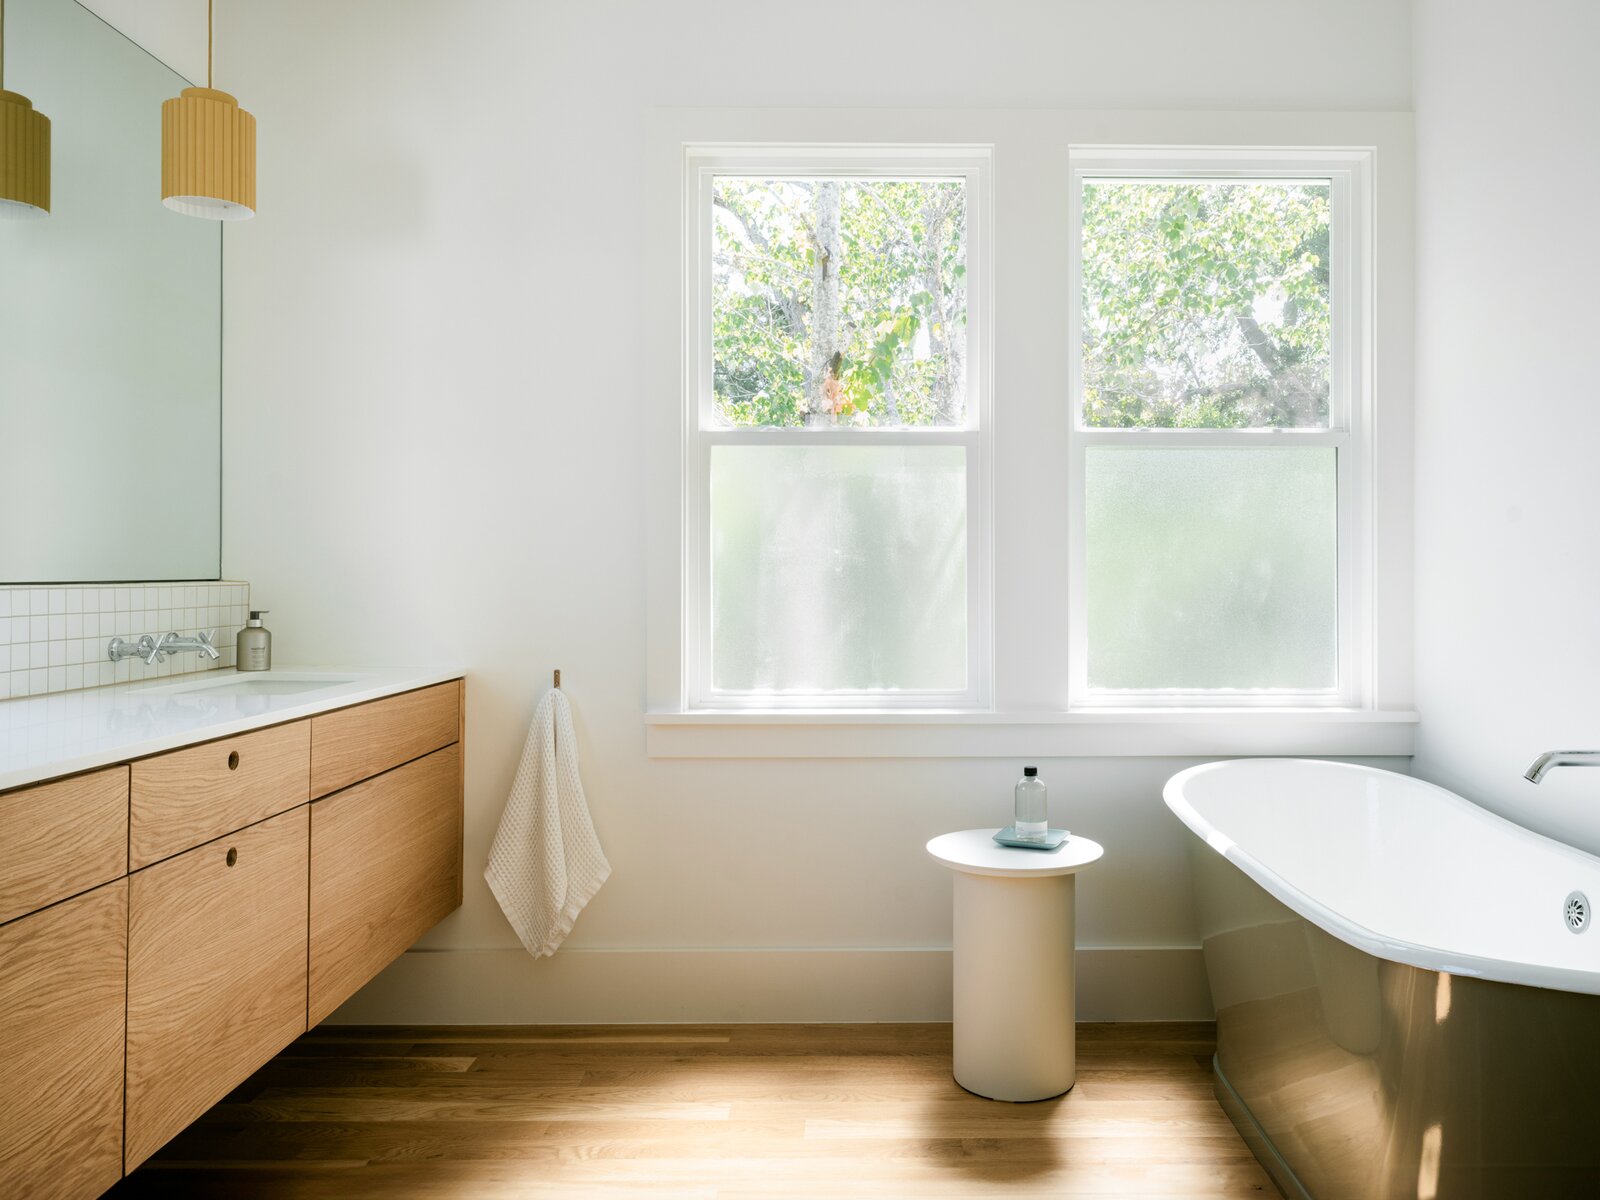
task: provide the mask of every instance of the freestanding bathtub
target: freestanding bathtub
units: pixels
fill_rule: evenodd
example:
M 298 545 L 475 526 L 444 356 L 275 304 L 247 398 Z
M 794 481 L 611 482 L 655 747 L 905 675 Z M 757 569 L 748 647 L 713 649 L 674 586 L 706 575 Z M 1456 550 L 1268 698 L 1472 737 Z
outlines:
M 1600 902 L 1600 860 L 1505 821 L 1444 789 L 1388 771 L 1319 761 L 1255 759 L 1208 764 L 1183 771 L 1166 783 L 1165 801 L 1196 836 L 1191 853 L 1204 958 L 1217 1015 L 1216 1089 L 1226 1111 L 1287 1196 L 1333 1200 L 1487 1200 L 1600 1196 L 1600 928 L 1590 928 L 1591 901 Z

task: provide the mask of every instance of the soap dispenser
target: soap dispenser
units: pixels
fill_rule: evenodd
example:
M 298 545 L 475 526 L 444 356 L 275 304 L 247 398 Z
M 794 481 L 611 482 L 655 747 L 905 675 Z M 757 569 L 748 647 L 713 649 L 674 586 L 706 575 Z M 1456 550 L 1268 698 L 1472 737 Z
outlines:
M 270 631 L 264 627 L 261 619 L 268 610 L 252 610 L 245 628 L 240 630 L 236 639 L 236 670 L 241 671 L 265 671 L 271 668 L 272 636 Z

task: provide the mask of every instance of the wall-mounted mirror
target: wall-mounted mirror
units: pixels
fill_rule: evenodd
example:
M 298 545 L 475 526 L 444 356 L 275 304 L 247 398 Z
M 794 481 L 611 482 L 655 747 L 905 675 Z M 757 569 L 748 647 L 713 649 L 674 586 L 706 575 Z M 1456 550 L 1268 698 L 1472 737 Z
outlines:
M 217 578 L 220 574 L 221 370 L 221 232 L 217 224 L 174 214 L 160 203 L 161 105 L 188 82 L 72 0 L 6 0 L 6 88 L 26 95 L 53 123 L 52 213 L 44 219 L 0 221 L 0 583 Z

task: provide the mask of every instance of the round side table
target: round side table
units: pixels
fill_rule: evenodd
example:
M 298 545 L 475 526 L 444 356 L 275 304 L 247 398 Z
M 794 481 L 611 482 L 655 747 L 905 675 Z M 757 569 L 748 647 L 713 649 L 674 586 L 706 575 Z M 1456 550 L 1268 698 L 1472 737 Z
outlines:
M 1035 1101 L 1063 1094 L 1075 1083 L 1075 874 L 1100 859 L 1105 851 L 1097 842 L 1075 835 L 1055 851 L 1003 847 L 993 842 L 994 828 L 946 833 L 926 843 L 929 855 L 954 871 L 954 971 L 953 1074 L 958 1085 L 978 1095 L 1004 1101 Z

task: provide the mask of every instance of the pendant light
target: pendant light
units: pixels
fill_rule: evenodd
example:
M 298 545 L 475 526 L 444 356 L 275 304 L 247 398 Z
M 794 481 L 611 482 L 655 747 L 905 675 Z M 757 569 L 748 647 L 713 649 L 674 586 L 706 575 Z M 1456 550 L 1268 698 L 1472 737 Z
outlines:
M 21 219 L 48 216 L 50 209 L 51 124 L 49 119 L 35 110 L 27 97 L 4 89 L 4 36 L 5 0 L 0 0 L 0 219 Z
M 183 89 L 179 97 L 164 102 L 162 109 L 162 195 L 165 206 L 181 214 L 215 220 L 244 220 L 256 215 L 256 120 L 232 95 L 212 88 L 212 0 L 208 0 L 207 87 Z

